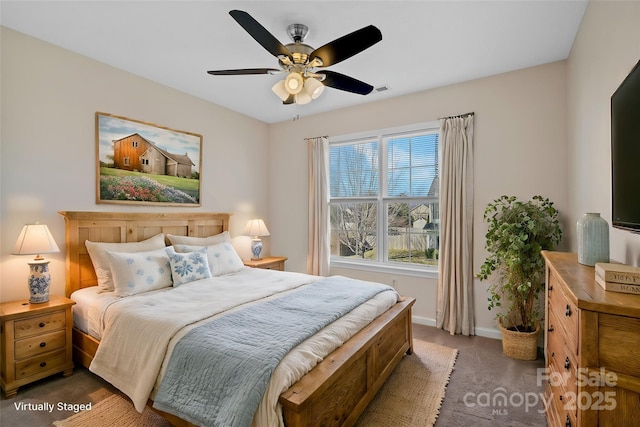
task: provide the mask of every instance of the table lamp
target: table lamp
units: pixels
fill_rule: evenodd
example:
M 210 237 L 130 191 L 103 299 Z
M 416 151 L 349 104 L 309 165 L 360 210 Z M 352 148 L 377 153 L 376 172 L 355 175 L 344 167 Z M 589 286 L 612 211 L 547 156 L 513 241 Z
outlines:
M 262 248 L 262 240 L 258 237 L 265 236 L 269 236 L 270 234 L 263 220 L 261 219 L 251 219 L 247 224 L 244 230 L 243 234 L 253 236 L 251 243 L 252 260 L 257 260 L 261 259 L 260 255 Z
M 44 259 L 41 254 L 56 253 L 60 251 L 48 228 L 45 224 L 36 223 L 24 226 L 15 244 L 12 254 L 17 255 L 36 255 L 33 261 L 28 263 L 30 267 L 30 273 L 28 279 L 29 292 L 30 296 L 29 303 L 43 303 L 49 301 L 49 290 L 51 282 L 51 278 L 49 270 L 49 261 Z

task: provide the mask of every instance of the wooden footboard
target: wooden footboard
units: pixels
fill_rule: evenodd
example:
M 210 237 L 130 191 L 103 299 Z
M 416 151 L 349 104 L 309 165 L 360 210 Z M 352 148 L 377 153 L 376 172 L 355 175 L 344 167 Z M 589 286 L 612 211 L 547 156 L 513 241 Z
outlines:
M 411 308 L 415 301 L 412 297 L 404 299 L 386 312 L 331 354 L 300 380 L 281 395 L 279 400 L 283 407 L 283 415 L 286 427 L 319 426 L 352 426 L 406 352 L 412 353 L 412 337 Z
M 283 407 L 283 416 L 286 427 L 317 426 L 349 426 L 353 425 L 384 382 L 405 354 L 412 352 L 412 334 L 411 309 L 415 301 L 412 297 L 403 299 L 380 316 L 328 356 L 305 376 L 281 395 L 279 400 Z M 73 334 L 74 358 L 76 362 L 88 367 L 96 352 L 99 342 L 75 328 Z M 190 426 L 191 424 L 174 416 L 157 411 L 165 416 L 176 426 Z

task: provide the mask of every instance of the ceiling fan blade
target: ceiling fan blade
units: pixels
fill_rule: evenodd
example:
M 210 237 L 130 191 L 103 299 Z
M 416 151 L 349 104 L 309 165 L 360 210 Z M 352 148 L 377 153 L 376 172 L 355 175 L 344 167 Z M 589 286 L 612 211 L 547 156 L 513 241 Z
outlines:
M 269 74 L 273 72 L 279 72 L 282 70 L 270 68 L 254 68 L 252 69 L 241 69 L 221 70 L 217 70 L 207 71 L 208 74 L 215 75 L 244 75 L 265 74 Z
M 228 13 L 257 41 L 257 42 L 273 55 L 277 57 L 282 55 L 287 57 L 292 58 L 292 53 L 258 22 L 246 12 L 238 10 L 233 10 Z
M 345 91 L 358 94 L 365 95 L 369 94 L 375 87 L 356 79 L 343 74 L 342 74 L 328 70 L 318 71 L 317 74 L 323 74 L 327 77 L 321 82 L 326 86 Z
M 286 105 L 290 105 L 295 103 L 295 97 L 294 95 L 290 95 L 287 99 L 283 101 L 283 104 Z
M 379 29 L 373 25 L 369 25 L 326 44 L 315 50 L 310 54 L 309 61 L 313 61 L 313 59 L 318 58 L 322 61 L 324 67 L 331 66 L 349 58 L 361 52 L 382 40 L 382 35 Z

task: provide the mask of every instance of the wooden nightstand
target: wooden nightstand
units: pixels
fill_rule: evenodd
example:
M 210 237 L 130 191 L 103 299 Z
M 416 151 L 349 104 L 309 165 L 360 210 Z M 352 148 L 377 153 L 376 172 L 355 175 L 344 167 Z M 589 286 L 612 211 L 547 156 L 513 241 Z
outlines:
M 249 260 L 243 261 L 245 266 L 256 268 L 276 270 L 284 271 L 285 269 L 284 265 L 288 257 L 267 257 L 257 260 Z
M 72 349 L 72 328 L 73 322 L 71 307 L 75 302 L 67 298 L 59 296 L 51 296 L 48 302 L 37 304 L 31 304 L 25 301 L 8 302 L 0 304 L 0 354 L 2 358 L 0 369 L 0 384 L 6 397 L 10 398 L 16 395 L 19 387 L 62 371 L 64 376 L 73 374 Z

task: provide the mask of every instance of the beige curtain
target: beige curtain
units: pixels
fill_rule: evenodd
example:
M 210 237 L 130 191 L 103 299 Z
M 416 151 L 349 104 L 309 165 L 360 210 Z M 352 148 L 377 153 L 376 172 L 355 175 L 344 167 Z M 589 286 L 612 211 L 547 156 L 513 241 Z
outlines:
M 438 282 L 436 321 L 437 327 L 447 330 L 452 334 L 459 333 L 466 335 L 474 335 L 473 284 L 473 175 L 473 129 L 474 115 L 470 115 L 441 119 L 440 138 L 441 175 L 440 188 L 440 268 Z
M 309 219 L 307 267 L 307 274 L 325 276 L 329 275 L 330 242 L 329 237 L 329 161 L 329 140 L 326 136 L 308 139 L 309 153 Z

